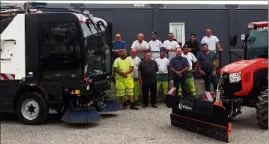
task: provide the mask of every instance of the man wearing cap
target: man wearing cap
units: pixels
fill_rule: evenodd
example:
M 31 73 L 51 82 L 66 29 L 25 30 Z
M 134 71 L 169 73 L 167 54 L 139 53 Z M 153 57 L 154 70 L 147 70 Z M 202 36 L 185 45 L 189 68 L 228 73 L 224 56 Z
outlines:
M 150 52 L 152 53 L 152 60 L 154 60 L 160 57 L 160 49 L 162 46 L 162 42 L 157 39 L 157 34 L 158 36 L 157 32 L 153 31 L 155 32 L 152 32 L 152 40 L 148 43 Z
M 165 47 L 167 49 L 168 53 L 168 59 L 170 60 L 174 57 L 176 56 L 176 49 L 179 48 L 180 48 L 180 47 L 177 41 L 174 41 L 174 35 L 173 33 L 169 33 L 168 36 L 168 40 L 165 40 L 163 43 L 163 47 Z
M 136 102 L 135 102 L 137 105 L 140 97 L 140 86 L 138 82 L 138 67 L 141 61 L 141 59 L 140 58 L 136 56 L 136 49 L 131 49 L 131 50 L 130 54 L 132 55 L 127 58 L 131 59 L 134 65 L 134 69 L 132 73 L 132 76 L 134 80 L 134 98 Z
M 195 84 L 194 79 L 193 72 L 195 71 L 198 64 L 197 59 L 193 53 L 189 52 L 189 48 L 186 44 L 185 46 L 184 44 L 183 49 L 182 57 L 185 57 L 188 61 L 190 66 L 188 70 L 185 75 L 186 77 L 186 82 L 187 90 L 190 95 L 195 96 L 196 94 Z
M 139 33 L 137 37 L 138 39 L 133 42 L 131 47 L 132 49 L 136 49 L 137 51 L 137 56 L 142 60 L 144 59 L 145 53 L 145 52 L 149 51 L 149 47 L 148 43 L 144 40 L 144 35 L 143 33 Z

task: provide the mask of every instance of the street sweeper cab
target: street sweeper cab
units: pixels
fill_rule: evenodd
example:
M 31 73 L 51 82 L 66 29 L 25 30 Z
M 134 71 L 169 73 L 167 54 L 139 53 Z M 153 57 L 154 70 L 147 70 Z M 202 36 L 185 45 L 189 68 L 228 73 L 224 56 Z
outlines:
M 107 28 L 103 22 L 95 23 L 92 17 L 87 17 L 81 14 L 70 12 L 34 12 L 30 9 L 43 7 L 34 3 L 25 3 L 24 6 L 17 9 L 12 16 L 1 20 L 1 45 L 0 94 L 0 108 L 1 112 L 7 112 L 16 113 L 20 121 L 25 124 L 43 124 L 47 118 L 49 113 L 49 109 L 55 110 L 61 115 L 64 122 L 73 123 L 88 123 L 100 120 L 99 112 L 109 112 L 118 110 L 119 106 L 116 102 L 106 95 L 106 91 L 110 89 L 111 67 L 111 50 L 107 42 L 108 37 Z
M 174 88 L 171 88 L 165 96 L 165 102 L 168 108 L 172 108 L 172 113 L 170 114 L 171 124 L 174 126 L 180 127 L 189 131 L 196 132 L 215 139 L 227 142 L 229 142 L 229 136 L 231 135 L 232 125 L 229 120 L 242 112 L 240 110 L 242 106 L 247 106 L 256 108 L 257 112 L 257 117 L 258 123 L 262 128 L 267 129 L 268 127 L 268 87 L 267 89 L 268 77 L 268 22 L 253 22 L 250 23 L 246 34 L 241 36 L 243 41 L 244 54 L 245 60 L 241 60 L 227 65 L 220 70 L 221 74 L 218 83 L 217 89 L 214 93 L 213 100 L 211 101 L 207 99 L 191 97 L 185 97 L 175 96 L 174 92 Z M 235 46 L 237 43 L 237 36 L 233 36 L 231 40 L 231 45 Z

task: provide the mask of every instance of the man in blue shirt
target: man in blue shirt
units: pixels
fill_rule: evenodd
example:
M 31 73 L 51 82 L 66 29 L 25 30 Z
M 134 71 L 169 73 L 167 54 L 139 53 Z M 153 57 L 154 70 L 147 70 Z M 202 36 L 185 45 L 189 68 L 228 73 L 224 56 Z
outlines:
M 217 54 L 215 52 L 209 51 L 208 46 L 206 43 L 204 44 L 202 44 L 202 51 L 198 56 L 198 58 L 197 58 L 200 65 L 201 66 L 197 68 L 199 69 L 201 75 L 204 80 L 205 89 L 206 91 L 210 91 L 210 84 L 212 83 L 214 88 L 214 92 L 217 88 L 217 80 L 216 71 L 219 65 L 219 62 Z
M 188 60 L 184 57 L 181 56 L 182 52 L 181 48 L 177 48 L 176 52 L 176 56 L 171 59 L 169 66 L 171 71 L 173 75 L 174 86 L 176 87 L 176 95 L 178 95 L 179 84 L 180 84 L 182 91 L 182 95 L 184 96 L 188 96 L 186 87 L 185 72 L 187 72 L 190 66 Z
M 119 53 L 122 52 L 120 51 L 124 49 L 127 50 L 126 45 L 126 44 L 122 39 L 121 41 L 121 36 L 120 34 L 116 34 L 115 39 L 114 41 L 113 39 L 112 46 L 113 46 L 112 49 L 112 56 L 113 62 L 119 55 Z

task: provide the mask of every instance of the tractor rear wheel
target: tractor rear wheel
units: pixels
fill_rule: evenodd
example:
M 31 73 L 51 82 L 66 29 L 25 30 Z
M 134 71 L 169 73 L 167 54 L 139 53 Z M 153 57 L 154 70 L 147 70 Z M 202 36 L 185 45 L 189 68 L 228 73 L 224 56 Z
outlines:
M 258 100 L 256 105 L 256 109 L 257 119 L 259 126 L 263 129 L 268 129 L 268 89 L 267 89 L 263 91 L 262 91 L 260 95 L 259 97 L 258 95 Z

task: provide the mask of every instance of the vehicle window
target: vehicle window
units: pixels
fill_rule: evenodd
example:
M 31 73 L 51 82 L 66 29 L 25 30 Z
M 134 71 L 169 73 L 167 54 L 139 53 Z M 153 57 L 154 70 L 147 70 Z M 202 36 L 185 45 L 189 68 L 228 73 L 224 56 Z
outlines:
M 260 48 L 267 47 L 268 45 L 268 30 L 257 30 L 253 29 L 251 30 L 250 30 L 248 39 L 248 43 L 249 47 L 254 48 Z
M 249 59 L 261 56 L 268 55 L 268 30 L 266 29 L 262 29 L 258 30 L 256 29 L 252 29 L 249 31 L 249 35 L 247 39 L 247 58 Z
M 92 31 L 87 27 L 86 23 L 82 22 L 80 22 L 83 33 L 84 37 L 90 36 L 92 33 Z
M 92 24 L 88 23 L 88 27 L 87 24 L 84 22 L 80 22 L 84 37 L 85 37 L 96 34 L 98 33 L 96 29 Z
M 98 32 L 94 26 L 93 24 L 89 23 L 88 24 L 88 25 L 92 33 L 92 35 L 95 34 L 99 33 Z
M 44 24 L 42 27 L 42 60 L 41 58 L 42 65 L 43 77 L 51 79 L 55 78 L 60 79 L 71 79 L 78 78 L 81 74 L 80 70 L 81 64 L 80 66 L 81 61 L 80 56 L 80 48 L 78 36 L 77 29 L 76 25 L 74 23 L 70 23 L 68 24 Z
M 89 46 L 88 53 L 88 73 L 90 77 L 99 76 L 97 75 L 107 74 L 111 73 L 111 59 L 110 55 L 111 53 L 109 48 L 106 42 L 106 37 L 105 33 L 102 33 L 102 34 L 96 37 L 92 37 L 88 39 L 88 42 L 91 43 L 87 45 Z

